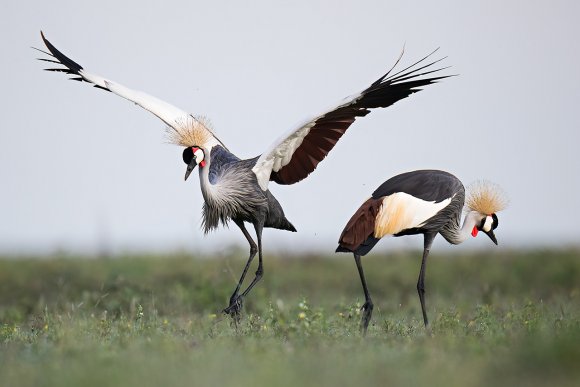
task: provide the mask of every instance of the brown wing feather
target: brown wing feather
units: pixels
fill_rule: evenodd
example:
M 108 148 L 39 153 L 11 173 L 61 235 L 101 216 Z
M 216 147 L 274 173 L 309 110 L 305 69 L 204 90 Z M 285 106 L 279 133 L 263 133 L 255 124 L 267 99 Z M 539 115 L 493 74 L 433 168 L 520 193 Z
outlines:
M 348 222 L 341 235 L 338 242 L 340 246 L 354 252 L 369 236 L 374 234 L 376 216 L 379 212 L 382 204 L 382 199 L 368 198 L 354 214 Z
M 444 69 L 441 68 L 420 72 L 439 62 L 441 59 L 416 68 L 413 68 L 429 57 L 433 52 L 419 61 L 399 72 L 389 76 L 390 71 L 372 84 L 357 97 L 333 110 L 317 118 L 300 145 L 295 150 L 288 164 L 284 166 L 278 171 L 272 171 L 269 179 L 280 184 L 293 184 L 307 177 L 326 156 L 357 118 L 366 116 L 373 108 L 385 108 L 404 98 L 418 91 L 423 87 L 450 76 L 442 76 L 426 78 L 421 77 Z
M 355 118 L 346 119 L 340 116 L 340 109 L 332 113 L 338 113 L 339 117 L 337 119 L 333 119 L 334 114 L 330 113 L 328 117 L 323 117 L 317 121 L 301 144 L 294 153 L 289 163 L 277 172 L 272 172 L 270 179 L 280 184 L 293 184 L 307 177 L 326 156 L 353 122 Z

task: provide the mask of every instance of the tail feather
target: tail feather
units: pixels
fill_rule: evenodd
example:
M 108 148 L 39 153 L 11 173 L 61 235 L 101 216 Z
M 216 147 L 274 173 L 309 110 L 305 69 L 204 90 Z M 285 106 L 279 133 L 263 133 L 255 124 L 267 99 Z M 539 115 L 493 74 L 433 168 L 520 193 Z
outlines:
M 285 218 L 284 218 L 281 223 L 280 227 L 279 227 L 280 229 L 289 231 L 293 232 L 297 232 L 296 228 L 292 225 L 292 223 Z

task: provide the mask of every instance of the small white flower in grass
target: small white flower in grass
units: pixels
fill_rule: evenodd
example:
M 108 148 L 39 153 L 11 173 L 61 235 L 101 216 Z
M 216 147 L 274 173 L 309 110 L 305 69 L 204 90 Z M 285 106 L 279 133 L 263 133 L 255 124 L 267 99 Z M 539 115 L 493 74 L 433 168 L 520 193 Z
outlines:
M 276 306 L 277 306 L 279 310 L 283 310 L 284 308 L 284 304 L 283 300 L 279 299 L 277 299 L 276 302 Z

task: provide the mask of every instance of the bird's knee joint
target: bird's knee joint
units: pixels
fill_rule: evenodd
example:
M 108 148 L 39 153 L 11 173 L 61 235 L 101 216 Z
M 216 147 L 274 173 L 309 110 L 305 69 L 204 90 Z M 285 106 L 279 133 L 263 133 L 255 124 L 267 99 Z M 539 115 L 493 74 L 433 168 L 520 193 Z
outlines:
M 259 267 L 255 273 L 255 275 L 257 279 L 261 279 L 264 273 L 264 271 L 262 267 Z
M 250 248 L 250 255 L 252 255 L 252 256 L 256 254 L 257 254 L 258 250 L 256 245 L 251 245 Z

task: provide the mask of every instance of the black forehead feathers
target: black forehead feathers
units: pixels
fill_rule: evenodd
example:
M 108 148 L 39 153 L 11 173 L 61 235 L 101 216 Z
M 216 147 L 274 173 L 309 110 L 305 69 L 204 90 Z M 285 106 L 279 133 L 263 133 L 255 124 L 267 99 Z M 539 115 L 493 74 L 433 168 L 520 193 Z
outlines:
M 185 148 L 182 155 L 184 163 L 189 165 L 193 157 L 193 151 L 192 147 L 188 147 L 186 148 Z
M 499 223 L 497 215 L 494 213 L 493 215 L 492 213 L 492 218 L 493 222 L 492 225 L 492 229 L 496 229 L 498 227 L 498 223 Z

